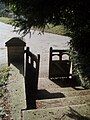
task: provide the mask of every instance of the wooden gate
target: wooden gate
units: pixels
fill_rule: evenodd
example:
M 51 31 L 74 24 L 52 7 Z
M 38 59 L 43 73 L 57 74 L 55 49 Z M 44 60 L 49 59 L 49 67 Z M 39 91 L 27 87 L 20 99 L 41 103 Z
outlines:
M 55 79 L 61 78 L 59 79 L 64 78 L 69 78 L 70 74 L 70 68 L 71 64 L 69 56 L 69 54 L 68 50 L 60 50 L 52 49 L 52 47 L 50 48 L 50 52 L 49 67 L 49 79 L 53 79 L 57 78 Z
M 37 56 L 32 53 L 29 51 L 29 47 L 27 47 L 26 51 L 25 49 L 26 57 L 26 66 L 25 70 L 26 68 L 25 73 L 25 85 L 26 95 L 26 99 L 27 109 L 32 109 L 36 108 L 36 101 L 37 91 L 38 81 L 39 69 L 40 55 L 38 54 Z

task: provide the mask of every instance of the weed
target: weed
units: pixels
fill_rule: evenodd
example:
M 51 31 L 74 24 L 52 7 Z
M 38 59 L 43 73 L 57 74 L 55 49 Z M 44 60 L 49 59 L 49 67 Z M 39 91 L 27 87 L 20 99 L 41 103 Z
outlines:
M 1 68 L 0 71 L 0 97 L 2 97 L 5 91 L 4 87 L 7 83 L 8 78 L 9 74 L 10 67 L 7 67 L 5 66 Z

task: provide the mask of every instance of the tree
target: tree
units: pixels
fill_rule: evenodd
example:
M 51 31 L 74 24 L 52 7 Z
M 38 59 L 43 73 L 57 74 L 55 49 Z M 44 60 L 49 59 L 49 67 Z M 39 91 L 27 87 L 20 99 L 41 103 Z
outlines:
M 72 34 L 72 36 L 71 34 L 72 40 L 70 41 L 71 49 L 72 59 L 77 72 L 75 73 L 78 73 L 81 80 L 83 79 L 83 85 L 88 87 L 89 86 L 90 86 L 90 47 L 89 48 L 90 42 L 89 38 L 90 30 L 90 18 L 89 20 L 90 14 L 90 1 L 88 0 L 26 0 L 28 1 L 22 0 L 8 0 L 9 6 L 10 4 L 11 8 L 16 16 L 17 16 L 14 22 L 14 25 L 20 27 L 20 31 L 25 31 L 22 33 L 26 34 L 29 32 L 32 26 L 36 28 L 40 28 L 43 30 L 47 24 L 47 23 L 51 23 L 55 25 L 59 25 L 62 24 L 71 30 Z M 6 2 L 7 2 L 7 0 L 2 0 Z

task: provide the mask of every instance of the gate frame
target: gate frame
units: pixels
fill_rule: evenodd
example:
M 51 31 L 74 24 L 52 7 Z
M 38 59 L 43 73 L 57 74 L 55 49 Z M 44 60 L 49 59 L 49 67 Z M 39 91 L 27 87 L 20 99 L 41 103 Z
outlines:
M 69 57 L 70 53 L 69 55 L 69 50 L 62 50 L 54 49 L 51 47 L 50 46 L 50 50 L 49 61 L 49 79 L 53 79 L 53 78 L 56 79 L 53 77 L 52 77 L 52 73 L 53 69 L 52 62 L 55 60 L 52 60 L 53 55 L 54 56 L 58 56 L 59 58 L 60 59 L 56 61 L 61 62 L 65 60 L 62 60 L 62 56 L 65 54 L 66 56 L 67 54 L 69 58 L 70 59 L 66 61 L 70 62 L 70 68 L 71 66 L 70 55 Z M 65 76 L 66 77 L 67 78 L 69 78 L 69 76 L 72 76 L 69 72 L 67 76 Z M 61 75 L 61 77 L 59 76 L 58 76 L 60 78 L 64 77 L 63 75 L 62 77 Z M 58 55 L 58 53 L 59 53 L 59 54 Z

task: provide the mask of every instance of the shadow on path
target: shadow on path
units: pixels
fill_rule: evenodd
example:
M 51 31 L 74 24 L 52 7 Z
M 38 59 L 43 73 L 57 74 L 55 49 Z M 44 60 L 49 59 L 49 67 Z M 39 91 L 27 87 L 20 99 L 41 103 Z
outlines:
M 62 98 L 66 96 L 64 94 L 59 92 L 55 93 L 51 93 L 44 89 L 42 90 L 38 90 L 37 94 L 37 98 L 38 100 L 45 99 L 49 99 L 58 98 Z
M 64 78 L 60 79 L 49 79 L 56 84 L 61 87 L 73 87 L 74 88 L 76 86 L 80 86 L 76 80 L 71 78 Z

